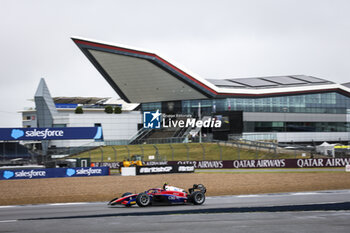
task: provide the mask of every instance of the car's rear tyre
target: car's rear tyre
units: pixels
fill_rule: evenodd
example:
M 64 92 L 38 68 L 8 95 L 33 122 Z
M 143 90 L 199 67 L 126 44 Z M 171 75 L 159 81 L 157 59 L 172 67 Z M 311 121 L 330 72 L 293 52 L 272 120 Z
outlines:
M 190 201 L 195 205 L 202 205 L 205 201 L 205 195 L 204 193 L 199 191 L 197 191 L 193 192 L 190 196 Z
M 127 192 L 123 194 L 122 197 L 128 196 L 132 194 L 133 193 Z
M 140 193 L 136 198 L 136 202 L 139 207 L 145 207 L 149 205 L 150 205 L 151 201 L 151 197 L 146 193 Z

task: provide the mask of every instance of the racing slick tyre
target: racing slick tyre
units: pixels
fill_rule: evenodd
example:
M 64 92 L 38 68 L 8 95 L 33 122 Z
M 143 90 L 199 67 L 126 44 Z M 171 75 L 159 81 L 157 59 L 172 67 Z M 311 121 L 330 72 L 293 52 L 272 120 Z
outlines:
M 127 192 L 123 194 L 122 197 L 128 196 L 132 194 L 133 193 Z
M 195 205 L 202 205 L 205 201 L 205 195 L 204 193 L 199 191 L 197 191 L 193 192 L 190 196 L 190 201 Z
M 140 193 L 136 198 L 136 202 L 139 207 L 145 207 L 151 204 L 151 197 L 146 193 Z

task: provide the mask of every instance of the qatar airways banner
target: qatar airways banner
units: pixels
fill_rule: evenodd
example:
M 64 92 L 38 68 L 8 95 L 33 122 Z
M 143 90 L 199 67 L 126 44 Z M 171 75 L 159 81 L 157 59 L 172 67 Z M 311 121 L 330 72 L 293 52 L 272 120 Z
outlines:
M 78 139 L 103 139 L 102 132 L 102 127 L 65 127 L 63 128 L 0 128 L 0 140 L 6 141 L 17 140 L 57 140 Z
M 145 162 L 145 166 L 156 166 L 179 165 L 193 165 L 197 169 L 224 169 L 226 168 L 231 169 L 260 168 L 311 168 L 334 167 L 345 167 L 346 165 L 350 165 L 350 158 L 323 158 L 313 159 L 273 159 L 251 160 L 219 160 L 197 161 L 163 161 L 159 162 L 155 161 L 149 161 Z M 107 166 L 112 169 L 119 168 L 122 164 L 118 162 L 106 162 L 104 163 L 95 163 L 95 166 Z
M 194 165 L 196 169 L 211 169 L 230 168 L 234 168 L 238 169 L 243 168 L 311 168 L 334 167 L 345 167 L 346 165 L 350 165 L 350 158 L 325 158 L 313 159 L 276 159 L 254 160 L 242 160 L 204 161 L 174 161 L 168 162 L 169 164 L 188 165 Z

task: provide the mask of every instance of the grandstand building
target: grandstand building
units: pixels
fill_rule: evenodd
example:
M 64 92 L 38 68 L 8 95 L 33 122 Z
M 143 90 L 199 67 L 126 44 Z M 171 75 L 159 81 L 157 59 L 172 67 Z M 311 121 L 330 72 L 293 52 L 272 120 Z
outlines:
M 211 116 L 217 113 L 242 111 L 243 117 L 243 135 L 252 135 L 274 133 L 280 142 L 306 142 L 341 141 L 346 142 L 350 140 L 350 83 L 338 84 L 328 80 L 306 75 L 288 75 L 268 77 L 216 79 L 203 79 L 198 76 L 163 58 L 153 52 L 97 41 L 80 38 L 72 38 L 75 43 L 106 80 L 114 89 L 123 100 L 129 103 L 141 103 L 141 111 L 154 111 L 159 110 L 163 113 L 176 113 L 197 115 L 199 107 L 202 116 Z
M 30 108 L 21 111 L 22 115 L 22 124 L 24 128 L 39 127 L 39 128 L 54 127 L 92 127 L 101 126 L 102 128 L 104 141 L 114 141 L 114 144 L 118 144 L 118 141 L 123 142 L 124 140 L 128 141 L 137 131 L 142 118 L 139 110 L 139 104 L 131 104 L 119 99 L 91 97 L 56 97 L 52 98 L 44 79 L 41 79 L 34 98 L 35 108 Z M 85 139 L 83 140 L 57 140 L 30 142 L 25 143 L 41 145 L 45 155 L 46 150 L 56 148 L 89 147 L 97 145 L 100 142 L 93 139 Z M 118 114 L 113 113 L 109 114 L 105 112 L 105 106 L 117 107 L 121 107 L 122 113 Z M 76 110 L 77 107 L 82 107 L 83 113 L 77 115 Z

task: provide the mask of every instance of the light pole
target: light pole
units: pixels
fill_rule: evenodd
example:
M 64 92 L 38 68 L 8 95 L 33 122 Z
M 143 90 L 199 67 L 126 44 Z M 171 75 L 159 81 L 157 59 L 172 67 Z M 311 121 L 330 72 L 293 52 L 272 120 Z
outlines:
M 200 121 L 201 119 L 201 103 L 199 100 L 198 111 L 198 117 Z M 200 128 L 199 135 L 199 143 L 202 143 L 202 131 L 201 133 L 202 128 Z
M 287 126 L 286 117 L 286 113 L 288 109 L 289 108 L 285 107 L 283 108 L 284 116 L 284 128 L 285 142 L 287 142 Z
M 349 148 L 350 144 L 350 129 L 349 131 L 350 125 L 350 108 L 348 108 L 347 111 L 347 123 L 348 137 L 348 152 L 350 148 L 350 146 Z

